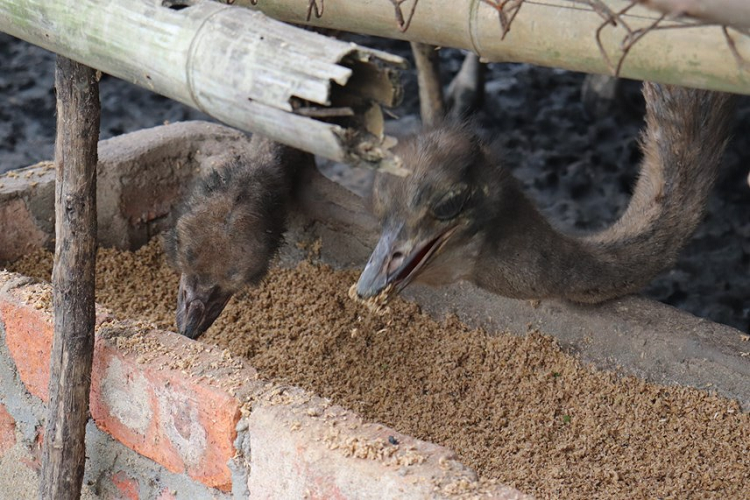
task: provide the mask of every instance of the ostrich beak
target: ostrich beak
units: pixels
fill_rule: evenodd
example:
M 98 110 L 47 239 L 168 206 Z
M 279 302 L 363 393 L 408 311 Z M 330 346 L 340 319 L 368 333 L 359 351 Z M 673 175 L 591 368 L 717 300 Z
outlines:
M 178 300 L 176 318 L 178 328 L 180 333 L 192 339 L 196 339 L 211 326 L 224 309 L 232 294 L 221 290 L 218 286 L 207 287 L 199 285 L 197 279 L 193 276 L 182 274 L 179 285 Z
M 440 251 L 455 231 L 455 226 L 442 230 L 436 236 L 434 233 L 426 237 L 404 237 L 404 226 L 401 224 L 388 227 L 384 231 L 356 285 L 357 294 L 361 300 L 377 296 L 390 285 L 390 295 L 397 294 L 416 278 Z

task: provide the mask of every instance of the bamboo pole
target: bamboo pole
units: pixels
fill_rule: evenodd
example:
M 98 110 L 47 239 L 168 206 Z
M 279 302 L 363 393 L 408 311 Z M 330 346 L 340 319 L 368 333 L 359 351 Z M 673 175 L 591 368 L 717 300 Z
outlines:
M 637 0 L 642 4 L 666 14 L 678 16 L 684 15 L 705 21 L 741 28 L 750 29 L 750 3 L 746 0 Z
M 347 0 L 325 0 L 325 9 L 321 16 L 307 20 L 308 1 L 292 0 L 258 1 L 254 0 L 235 0 L 235 4 L 258 10 L 283 21 L 419 42 L 440 46 L 468 49 L 490 62 L 523 62 L 590 73 L 611 74 L 613 70 L 599 50 L 604 49 L 610 61 L 618 61 L 623 52 L 623 43 L 628 33 L 622 23 L 604 25 L 604 20 L 586 0 L 525 0 L 512 22 L 509 33 L 503 38 L 498 12 L 491 4 L 500 4 L 499 0 L 412 0 L 400 4 L 399 16 L 393 2 L 385 0 L 358 2 Z M 629 51 L 619 76 L 708 89 L 750 94 L 750 72 L 737 59 L 720 26 L 706 26 L 652 31 L 637 41 Z M 620 17 L 633 29 L 647 28 L 659 18 L 659 14 L 641 6 L 635 6 Z M 750 37 L 738 35 L 732 38 L 738 55 L 746 61 L 750 61 Z M 631 0 L 601 0 L 596 3 L 617 12 L 631 4 Z M 742 13 L 750 11 L 750 1 L 721 0 L 739 5 Z M 664 23 L 673 26 L 691 23 L 678 20 Z M 596 40 L 597 31 L 601 26 L 601 47 Z
M 250 10 L 208 1 L 198 2 L 178 10 L 171 8 L 176 2 L 147 0 L 0 0 L 0 30 L 201 110 L 223 122 L 241 129 L 260 133 L 280 142 L 338 161 L 399 171 L 399 162 L 389 151 L 394 141 L 383 134 L 380 105 L 393 106 L 402 97 L 395 68 L 405 64 L 401 58 L 287 25 Z
M 96 172 L 100 114 L 98 86 L 95 70 L 58 55 L 55 78 L 57 97 L 57 133 L 55 151 L 56 177 L 55 195 L 56 231 L 55 260 L 53 272 L 54 338 L 50 366 L 49 399 L 43 449 L 40 496 L 44 500 L 77 500 L 80 496 L 85 463 L 85 428 L 88 416 L 90 382 L 94 345 L 95 308 L 94 297 L 97 221 L 96 216 Z

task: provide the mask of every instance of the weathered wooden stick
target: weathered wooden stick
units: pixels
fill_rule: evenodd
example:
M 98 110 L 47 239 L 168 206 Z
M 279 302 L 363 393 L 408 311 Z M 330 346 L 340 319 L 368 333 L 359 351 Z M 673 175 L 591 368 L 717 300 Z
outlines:
M 455 117 L 465 117 L 480 108 L 484 101 L 485 83 L 485 75 L 486 65 L 481 62 L 476 54 L 469 52 L 464 59 L 459 71 L 450 83 L 446 91 L 446 96 L 445 103 L 448 115 Z
M 457 1 L 453 0 L 412 0 L 399 5 L 401 20 L 408 20 L 411 9 L 417 1 L 413 16 L 408 23 L 400 23 L 392 2 L 380 1 L 354 2 L 350 0 L 325 0 L 325 9 L 321 17 L 307 18 L 308 2 L 299 0 L 277 0 L 271 1 L 237 0 L 233 4 L 260 10 L 273 17 L 284 21 L 432 44 L 438 46 L 468 49 L 490 62 L 522 62 L 599 74 L 612 74 L 611 68 L 601 53 L 602 48 L 611 61 L 619 61 L 628 33 L 622 24 L 606 24 L 602 16 L 585 0 L 549 0 L 542 2 L 524 2 L 512 22 L 507 36 L 503 37 L 497 8 L 504 3 L 498 0 Z M 750 94 L 750 72 L 739 64 L 720 27 L 709 26 L 652 31 L 636 42 L 629 51 L 620 72 L 622 77 L 732 92 Z M 642 6 L 635 6 L 621 16 L 633 30 L 649 27 L 659 18 L 659 14 Z M 734 42 L 738 54 L 745 60 L 750 60 L 750 37 L 736 35 Z M 617 12 L 630 5 L 632 0 L 598 0 L 597 3 Z M 750 1 L 737 0 L 743 13 L 750 11 Z M 601 26 L 601 47 L 596 40 L 596 32 Z M 691 24 L 675 21 L 670 24 Z
M 58 55 L 55 79 L 57 98 L 57 133 L 55 151 L 56 179 L 55 195 L 56 231 L 55 258 L 53 273 L 54 337 L 50 366 L 49 400 L 43 449 L 40 498 L 44 500 L 76 500 L 80 497 L 85 461 L 85 428 L 89 413 L 88 409 L 91 372 L 94 347 L 95 304 L 94 299 L 96 244 L 96 179 L 97 149 L 100 121 L 100 107 L 97 77 L 94 70 Z
M 400 100 L 401 90 L 395 69 L 405 63 L 401 58 L 287 25 L 250 10 L 209 1 L 175 2 L 146 0 L 0 0 L 0 30 L 196 108 L 231 126 L 265 135 L 275 140 L 338 161 L 399 171 L 398 160 L 388 151 L 395 141 L 383 135 L 381 105 L 392 106 Z M 339 117 L 317 117 L 315 109 L 326 106 L 340 108 Z
M 415 61 L 415 65 L 418 72 L 418 79 L 420 106 L 420 112 L 422 123 L 429 126 L 444 118 L 445 114 L 445 109 L 443 93 L 439 69 L 439 55 L 436 47 L 430 45 L 412 41 L 411 46 Z

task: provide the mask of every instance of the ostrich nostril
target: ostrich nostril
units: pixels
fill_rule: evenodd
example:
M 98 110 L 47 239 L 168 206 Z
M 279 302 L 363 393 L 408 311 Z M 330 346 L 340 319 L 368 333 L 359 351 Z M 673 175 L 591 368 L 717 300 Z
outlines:
M 404 259 L 404 253 L 396 251 L 392 255 L 390 261 L 388 265 L 388 269 L 387 271 L 389 275 L 393 273 L 400 268 L 403 263 Z

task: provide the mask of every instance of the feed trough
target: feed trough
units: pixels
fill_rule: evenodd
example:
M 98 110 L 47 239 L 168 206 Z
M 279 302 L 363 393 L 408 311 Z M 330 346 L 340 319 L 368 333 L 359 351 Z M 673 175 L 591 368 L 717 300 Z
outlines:
M 189 122 L 148 129 L 99 143 L 99 240 L 105 248 L 99 255 L 98 323 L 87 446 L 86 494 L 124 498 L 524 498 L 523 494 L 575 497 L 602 491 L 613 497 L 657 489 L 664 494 L 708 489 L 733 496 L 747 488 L 738 478 L 747 472 L 749 418 L 742 411 L 750 402 L 749 345 L 741 332 L 639 297 L 628 297 L 596 307 L 503 299 L 463 283 L 442 289 L 416 287 L 378 316 L 346 296 L 377 237 L 376 225 L 357 196 L 312 171 L 302 180 L 284 249 L 265 283 L 233 300 L 218 322 L 198 343 L 169 332 L 176 281 L 153 238 L 169 224 L 169 214 L 195 173 L 249 146 L 246 135 L 216 124 Z M 52 333 L 49 284 L 6 271 L 1 280 L 0 413 L 2 426 L 0 481 L 35 481 Z M 38 251 L 52 243 L 53 170 L 45 163 L 1 177 L 0 212 L 4 229 L 0 258 L 38 278 L 49 272 L 51 255 Z M 651 477 L 640 477 L 639 459 L 656 453 L 645 446 L 696 447 L 678 464 L 667 463 Z M 709 463 L 720 479 L 694 474 Z M 695 455 L 714 453 L 704 464 Z

